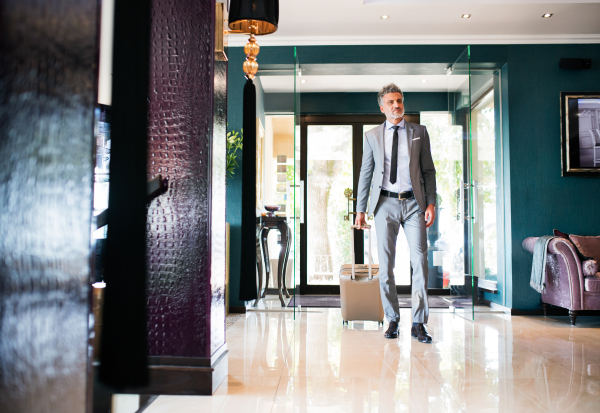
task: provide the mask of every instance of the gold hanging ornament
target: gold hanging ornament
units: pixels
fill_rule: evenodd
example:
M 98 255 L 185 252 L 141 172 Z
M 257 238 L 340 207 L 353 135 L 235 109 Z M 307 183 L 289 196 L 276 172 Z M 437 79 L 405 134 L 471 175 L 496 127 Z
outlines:
M 260 49 L 259 45 L 256 42 L 256 38 L 252 32 L 248 41 L 244 47 L 244 52 L 247 56 L 246 60 L 243 64 L 243 70 L 247 78 L 252 79 L 254 78 L 258 70 L 258 65 L 256 57 L 259 53 Z

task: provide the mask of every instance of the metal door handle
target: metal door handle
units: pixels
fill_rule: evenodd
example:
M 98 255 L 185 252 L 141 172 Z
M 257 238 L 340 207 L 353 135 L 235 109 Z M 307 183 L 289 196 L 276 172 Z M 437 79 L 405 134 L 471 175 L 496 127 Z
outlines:
M 304 193 L 304 181 L 300 179 L 300 223 L 303 224 L 305 223 L 304 214 L 304 204 L 305 200 Z
M 473 223 L 477 223 L 478 219 L 478 183 L 477 181 L 473 181 L 473 208 L 472 215 Z
M 464 193 L 465 188 L 464 181 L 462 180 L 460 181 L 459 194 L 459 209 L 458 209 L 460 216 L 460 221 L 464 223 L 465 216 Z

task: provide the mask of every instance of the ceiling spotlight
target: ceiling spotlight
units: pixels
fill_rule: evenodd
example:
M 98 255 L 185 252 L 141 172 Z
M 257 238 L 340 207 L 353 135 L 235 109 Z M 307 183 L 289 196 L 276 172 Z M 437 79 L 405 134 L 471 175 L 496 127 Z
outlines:
M 460 17 L 466 19 L 467 19 L 471 17 L 471 14 L 464 14 Z
M 426 79 L 422 79 L 422 83 L 426 83 L 428 81 Z
M 302 78 L 301 83 L 306 83 L 306 81 L 307 80 L 303 79 Z
M 542 18 L 549 18 L 553 16 L 553 14 L 551 13 L 546 13 L 542 15 Z
M 389 19 L 389 16 L 387 15 L 383 15 L 379 18 L 386 20 L 384 19 Z

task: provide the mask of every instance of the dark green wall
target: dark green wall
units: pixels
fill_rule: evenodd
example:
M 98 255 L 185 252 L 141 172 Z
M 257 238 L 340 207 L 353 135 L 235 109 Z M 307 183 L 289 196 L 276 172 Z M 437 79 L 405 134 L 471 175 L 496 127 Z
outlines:
M 377 93 L 301 93 L 301 113 L 309 115 L 320 114 L 381 114 L 377 101 Z M 404 92 L 406 112 L 413 113 L 427 111 L 444 111 L 448 110 L 447 92 L 420 93 Z M 270 113 L 278 113 L 293 112 L 293 93 L 266 93 L 265 98 L 265 112 Z
M 226 219 L 230 226 L 230 273 L 229 277 L 230 289 L 229 306 L 245 306 L 244 302 L 239 300 L 241 242 L 241 198 L 242 184 L 241 180 L 242 160 L 239 151 L 238 161 L 239 167 L 235 172 L 233 178 L 227 177 L 226 212 Z M 228 58 L 228 93 L 227 128 L 228 132 L 234 130 L 239 132 L 242 128 L 243 120 L 242 106 L 244 85 L 246 80 L 242 68 L 244 59 L 243 48 L 228 48 L 227 54 Z
M 510 117 L 502 120 L 504 140 L 505 229 L 505 250 L 506 280 L 502 288 L 506 296 L 485 294 L 487 298 L 516 309 L 532 309 L 540 306 L 540 296 L 529 285 L 531 255 L 522 249 L 521 244 L 525 237 L 550 234 L 554 227 L 566 232 L 584 235 L 600 235 L 600 216 L 597 212 L 600 196 L 600 180 L 595 178 L 562 178 L 560 172 L 560 124 L 559 91 L 600 91 L 600 45 L 589 45 L 479 45 L 471 47 L 471 62 L 492 62 L 497 67 L 507 66 L 502 70 L 503 110 Z M 453 63 L 466 47 L 458 45 L 433 46 L 298 46 L 298 54 L 301 63 Z M 241 102 L 244 79 L 241 68 L 244 57 L 242 48 L 229 48 L 229 97 L 228 106 L 229 128 L 239 129 L 242 121 Z M 239 247 L 234 247 L 234 224 L 239 226 L 239 203 L 241 186 L 232 181 L 228 189 L 228 221 L 232 226 L 231 305 L 242 305 L 236 301 L 239 281 L 239 268 L 234 251 L 239 255 Z M 259 64 L 293 64 L 293 47 L 263 47 L 258 57 Z M 558 69 L 558 63 L 561 57 L 575 57 L 592 58 L 592 70 L 570 71 Z M 302 97 L 302 107 L 310 102 L 310 97 Z
M 508 49 L 508 97 L 510 141 L 509 145 L 511 214 L 509 223 L 512 231 L 512 300 L 510 307 L 518 309 L 529 309 L 540 307 L 540 295 L 529 286 L 531 266 L 531 255 L 520 247 L 523 239 L 530 236 L 550 235 L 554 227 L 564 232 L 582 235 L 600 235 L 600 216 L 598 212 L 600 201 L 600 178 L 561 177 L 560 119 L 559 96 L 560 91 L 600 91 L 600 45 L 510 45 Z M 591 58 L 593 62 L 591 70 L 560 70 L 557 64 L 562 57 Z

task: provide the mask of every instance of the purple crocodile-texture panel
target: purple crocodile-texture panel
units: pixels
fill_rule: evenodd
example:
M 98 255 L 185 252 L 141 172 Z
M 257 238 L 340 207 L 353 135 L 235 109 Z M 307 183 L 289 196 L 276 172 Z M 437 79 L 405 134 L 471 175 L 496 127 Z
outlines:
M 226 251 L 226 155 L 227 151 L 226 142 L 227 112 L 227 61 L 215 61 L 214 84 L 214 120 L 212 150 L 212 174 L 211 251 L 211 355 L 225 343 L 225 305 Z
M 95 100 L 97 1 L 83 0 L 2 0 L 0 12 L 0 412 L 15 413 L 56 412 L 77 413 L 86 412 L 87 351 L 90 304 L 90 239 L 92 196 L 93 117 Z
M 174 1 L 152 0 L 151 67 L 149 91 L 148 180 L 160 173 L 169 180 L 169 191 L 153 200 L 149 207 L 147 219 L 148 282 L 148 316 L 149 356 L 210 357 L 211 285 L 210 278 L 211 145 L 213 124 L 214 2 L 210 0 L 186 0 Z

